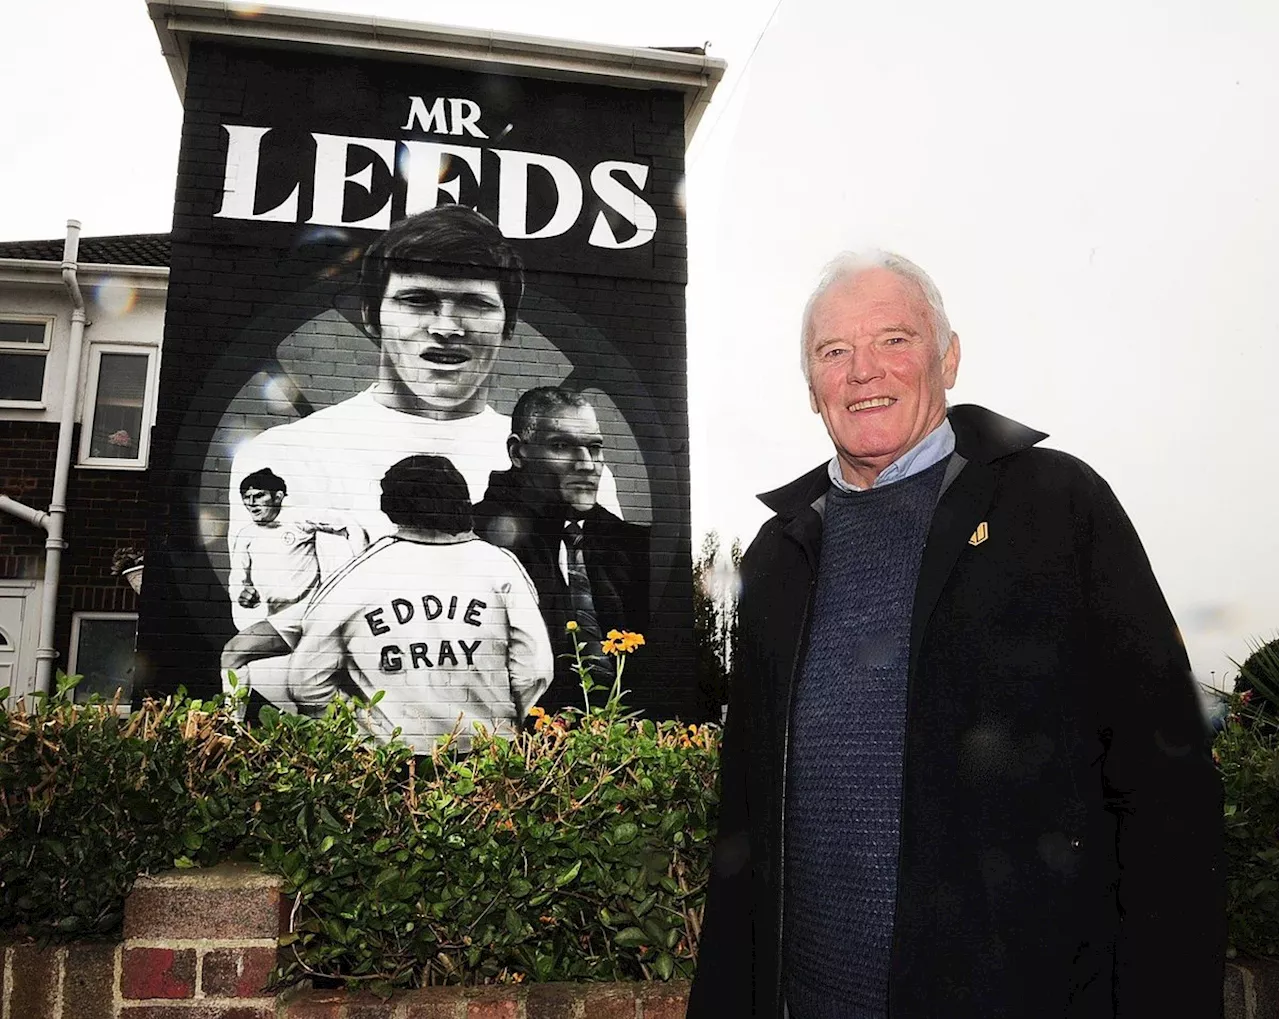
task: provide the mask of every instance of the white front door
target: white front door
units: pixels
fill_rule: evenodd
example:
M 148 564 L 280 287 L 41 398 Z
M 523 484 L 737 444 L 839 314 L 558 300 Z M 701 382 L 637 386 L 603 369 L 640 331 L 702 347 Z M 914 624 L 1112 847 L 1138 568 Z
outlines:
M 39 583 L 34 581 L 0 581 L 0 688 L 10 688 L 5 704 L 12 706 L 21 697 L 30 695 L 35 690 L 35 649 L 38 637 L 39 601 Z

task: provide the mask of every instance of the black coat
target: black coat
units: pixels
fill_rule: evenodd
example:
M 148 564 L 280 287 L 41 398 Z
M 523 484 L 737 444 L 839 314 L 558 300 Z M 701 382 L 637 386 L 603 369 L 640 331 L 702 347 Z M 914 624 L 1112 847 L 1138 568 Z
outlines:
M 1059 452 L 1032 448 L 1044 435 L 975 406 L 951 410 L 957 452 L 928 535 L 914 601 L 908 682 L 900 857 L 889 997 L 891 1019 L 1057 1019 L 1061 1017 L 1212 1017 L 1221 1015 L 1225 940 L 1221 793 L 1185 652 L 1137 535 L 1109 487 L 1086 464 Z M 743 558 L 740 645 L 723 745 L 721 814 L 697 972 L 687 1014 L 692 1019 L 780 1016 L 785 761 L 793 683 L 803 657 L 821 536 L 821 505 L 829 484 L 825 465 L 762 499 L 775 511 Z
M 580 682 L 566 653 L 571 650 L 564 625 L 575 616 L 567 583 L 560 569 L 560 554 L 566 515 L 562 508 L 536 505 L 521 480 L 517 469 L 493 473 L 484 499 L 474 509 L 477 533 L 493 543 L 512 550 L 528 572 L 539 597 L 539 606 L 557 656 L 553 683 L 537 703 L 551 713 L 567 706 L 581 707 L 583 702 Z M 583 534 L 582 550 L 597 618 L 603 630 L 617 629 L 643 633 L 649 621 L 649 528 L 627 522 L 597 505 L 581 517 Z

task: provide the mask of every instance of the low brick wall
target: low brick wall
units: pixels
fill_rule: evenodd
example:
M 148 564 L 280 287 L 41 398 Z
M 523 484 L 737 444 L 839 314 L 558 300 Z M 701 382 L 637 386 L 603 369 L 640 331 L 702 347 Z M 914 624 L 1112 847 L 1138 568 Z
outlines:
M 42 950 L 27 942 L 4 945 L 0 984 L 0 1019 L 683 1019 L 688 989 L 687 981 L 645 984 L 541 984 L 475 988 L 439 987 L 398 993 L 389 1000 L 338 990 L 292 989 L 278 996 L 262 992 L 276 958 L 278 937 L 288 926 L 288 901 L 281 898 L 280 881 L 250 866 L 227 864 L 207 870 L 178 871 L 140 879 L 126 904 L 123 939 L 120 943 L 76 943 Z M 1224 989 L 1226 1019 L 1270 1019 L 1277 1016 L 1277 967 L 1274 961 L 1253 962 L 1229 961 Z
M 139 879 L 126 904 L 121 943 L 78 943 L 41 950 L 28 942 L 6 945 L 0 977 L 0 1019 L 625 1019 L 680 1019 L 684 1014 L 688 982 L 644 984 L 554 984 L 477 988 L 439 987 L 399 993 L 389 1000 L 342 991 L 295 988 L 278 996 L 262 992 L 276 960 L 278 936 L 288 929 L 288 902 L 280 894 L 280 880 L 247 865 L 226 864 L 206 870 L 185 870 Z

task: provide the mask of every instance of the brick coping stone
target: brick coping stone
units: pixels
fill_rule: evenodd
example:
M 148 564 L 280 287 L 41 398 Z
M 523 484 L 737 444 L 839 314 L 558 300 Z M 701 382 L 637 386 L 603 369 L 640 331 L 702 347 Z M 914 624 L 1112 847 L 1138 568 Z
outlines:
M 328 989 L 295 988 L 279 997 L 279 1019 L 683 1019 L 690 984 L 688 980 L 674 980 L 664 983 L 556 983 L 468 987 L 441 986 L 396 992 L 386 1000 L 366 992 Z

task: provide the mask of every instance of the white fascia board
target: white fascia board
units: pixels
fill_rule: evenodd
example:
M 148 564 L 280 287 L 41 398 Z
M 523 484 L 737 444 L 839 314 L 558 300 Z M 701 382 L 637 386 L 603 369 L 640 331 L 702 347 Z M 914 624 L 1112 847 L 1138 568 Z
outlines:
M 198 37 L 286 48 L 409 61 L 454 68 L 643 89 L 667 89 L 684 93 L 686 146 L 726 68 L 723 59 L 640 47 L 623 47 L 354 15 L 256 6 L 244 13 L 227 0 L 146 0 L 180 99 L 184 92 L 190 39 Z
M 96 281 L 107 278 L 129 285 L 138 290 L 163 292 L 167 290 L 169 271 L 168 267 L 118 265 L 98 263 L 76 263 L 77 277 L 84 281 Z M 62 261 L 49 261 L 33 259 L 0 258 L 0 283 L 21 283 L 62 287 Z

